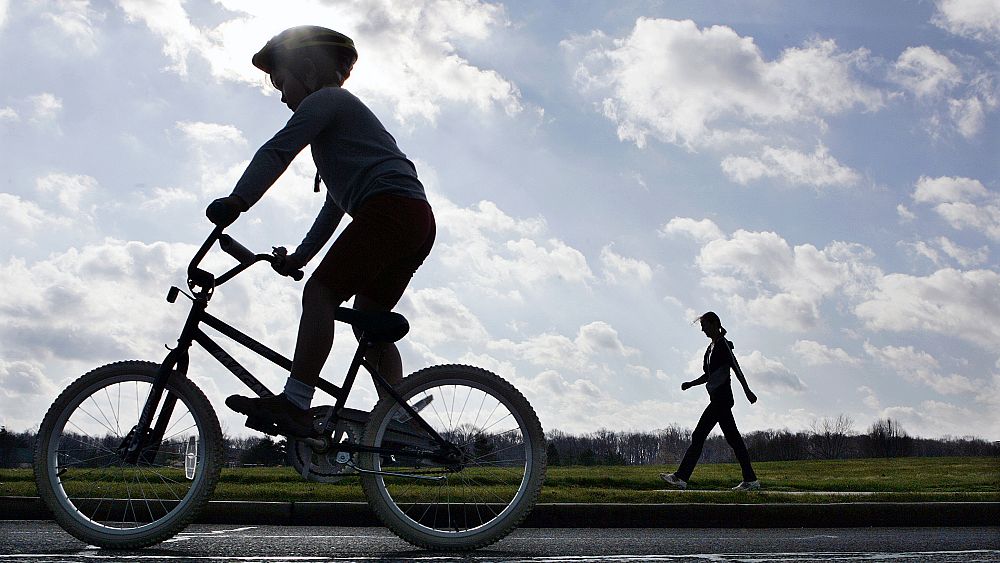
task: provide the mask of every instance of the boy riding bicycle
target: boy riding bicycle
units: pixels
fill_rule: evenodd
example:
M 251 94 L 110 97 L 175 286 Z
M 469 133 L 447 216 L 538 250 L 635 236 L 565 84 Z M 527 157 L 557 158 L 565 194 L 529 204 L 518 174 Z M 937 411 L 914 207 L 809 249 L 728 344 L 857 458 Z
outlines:
M 294 112 L 287 124 L 258 150 L 230 195 L 211 202 L 205 213 L 214 224 L 226 226 L 259 200 L 304 147 L 309 144 L 318 170 L 316 191 L 321 177 L 327 188 L 326 198 L 316 220 L 296 250 L 274 265 L 283 275 L 301 268 L 323 248 L 346 213 L 353 219 L 332 245 L 305 285 L 302 311 L 291 371 L 282 394 L 267 398 L 229 397 L 225 404 L 250 418 L 276 424 L 280 432 L 293 436 L 309 436 L 315 433 L 309 409 L 320 372 L 332 348 L 336 307 L 355 295 L 354 307 L 361 310 L 389 311 L 397 304 L 413 274 L 428 256 L 435 237 L 435 219 L 412 162 L 406 158 L 376 116 L 355 96 L 342 87 L 358 57 L 353 41 L 343 34 L 319 26 L 301 26 L 288 29 L 270 39 L 252 59 L 254 66 L 269 74 L 271 82 L 282 94 L 281 100 Z M 373 347 L 365 358 L 375 364 L 392 385 L 400 383 L 403 374 L 399 352 L 392 342 Z

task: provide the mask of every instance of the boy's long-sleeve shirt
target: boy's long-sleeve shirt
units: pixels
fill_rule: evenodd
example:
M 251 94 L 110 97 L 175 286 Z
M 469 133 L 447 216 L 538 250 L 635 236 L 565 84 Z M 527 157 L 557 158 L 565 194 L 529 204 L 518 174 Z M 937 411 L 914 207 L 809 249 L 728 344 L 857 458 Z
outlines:
M 413 164 L 402 152 L 376 116 L 357 97 L 340 87 L 325 87 L 304 98 L 286 125 L 258 150 L 232 192 L 251 206 L 259 200 L 305 146 L 310 145 L 313 158 L 328 191 L 320 213 L 297 251 L 311 258 L 319 251 L 336 229 L 344 213 L 353 214 L 367 198 L 377 194 L 393 194 L 427 201 Z

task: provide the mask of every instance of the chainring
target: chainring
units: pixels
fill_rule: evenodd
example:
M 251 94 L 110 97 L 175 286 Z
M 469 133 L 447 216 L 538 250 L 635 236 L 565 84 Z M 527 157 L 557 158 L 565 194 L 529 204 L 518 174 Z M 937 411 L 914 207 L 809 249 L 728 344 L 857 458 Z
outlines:
M 356 462 L 356 454 L 352 454 L 348 463 L 337 463 L 337 449 L 333 447 L 321 452 L 301 440 L 289 438 L 287 450 L 289 462 L 301 476 L 306 460 L 310 460 L 308 472 L 304 476 L 309 481 L 325 483 L 335 483 L 355 472 L 351 466 Z M 338 422 L 344 426 L 344 435 L 341 442 L 358 443 L 363 432 L 363 425 L 349 420 L 342 420 Z M 321 420 L 326 417 L 329 406 L 319 406 L 309 409 L 314 419 L 314 424 L 318 425 Z

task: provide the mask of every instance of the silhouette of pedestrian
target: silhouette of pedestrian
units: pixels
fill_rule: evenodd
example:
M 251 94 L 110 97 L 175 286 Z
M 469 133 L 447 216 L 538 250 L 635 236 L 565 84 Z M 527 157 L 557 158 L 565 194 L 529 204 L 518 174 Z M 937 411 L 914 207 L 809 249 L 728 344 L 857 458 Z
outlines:
M 725 338 L 727 332 L 717 314 L 710 311 L 699 317 L 702 332 L 712 341 L 705 352 L 703 366 L 704 374 L 697 379 L 682 383 L 681 389 L 686 390 L 697 385 L 705 384 L 711 401 L 703 413 L 692 435 L 692 442 L 685 454 L 677 471 L 673 473 L 661 473 L 660 477 L 675 488 L 685 489 L 700 456 L 706 439 L 710 431 L 718 424 L 741 466 L 743 481 L 732 490 L 759 490 L 760 483 L 752 467 L 747 449 L 733 417 L 734 398 L 732 393 L 730 369 L 734 370 L 749 402 L 753 405 L 758 399 L 750 389 L 732 350 L 735 346 Z

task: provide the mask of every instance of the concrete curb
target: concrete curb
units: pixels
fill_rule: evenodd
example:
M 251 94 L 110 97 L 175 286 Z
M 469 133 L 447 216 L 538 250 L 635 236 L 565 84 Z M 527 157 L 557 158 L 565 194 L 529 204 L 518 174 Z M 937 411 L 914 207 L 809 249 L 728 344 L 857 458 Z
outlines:
M 905 527 L 997 526 L 1000 521 L 1000 502 L 867 503 L 869 502 L 798 504 L 719 504 L 697 503 L 641 504 L 604 504 L 550 503 L 538 504 L 522 525 L 526 527 L 611 528 L 633 527 L 638 528 L 740 528 Z M 379 521 L 364 502 L 269 502 L 211 501 L 197 522 L 215 524 L 252 525 L 381 526 Z M 52 516 L 38 497 L 0 497 L 0 520 L 49 520 Z

